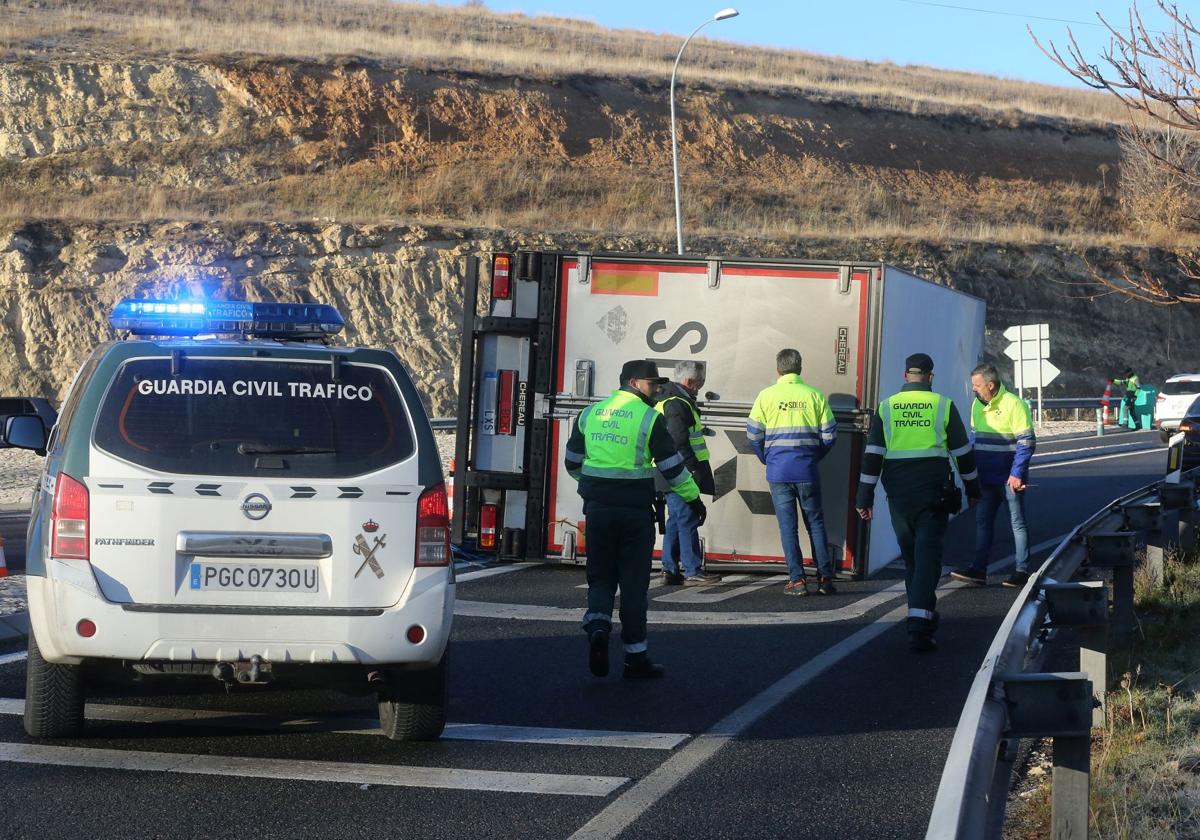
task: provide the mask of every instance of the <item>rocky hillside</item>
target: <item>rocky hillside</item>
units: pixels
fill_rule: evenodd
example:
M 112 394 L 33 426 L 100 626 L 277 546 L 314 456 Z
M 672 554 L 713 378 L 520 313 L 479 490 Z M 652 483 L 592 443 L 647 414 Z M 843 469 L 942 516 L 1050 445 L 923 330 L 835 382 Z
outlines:
M 11 350 L 0 357 L 0 393 L 46 394 L 60 400 L 79 362 L 97 342 L 113 337 L 105 319 L 115 301 L 129 295 L 207 295 L 327 301 L 337 305 L 347 318 L 347 342 L 391 346 L 412 370 L 435 415 L 453 415 L 463 298 L 461 283 L 467 255 L 520 246 L 627 251 L 664 250 L 661 240 L 631 238 L 498 234 L 492 231 L 378 225 L 165 223 L 104 225 L 27 223 L 0 231 L 0 345 Z M 1193 336 L 1200 325 L 1200 308 L 1175 307 L 1170 361 L 1166 357 L 1167 309 L 1130 303 L 1109 295 L 1090 300 L 1073 285 L 1086 271 L 1081 254 L 1053 245 L 1019 249 L 963 243 L 932 245 L 902 240 L 708 241 L 695 242 L 697 252 L 827 259 L 876 259 L 890 261 L 989 300 L 987 356 L 1008 370 L 999 331 L 1013 323 L 1050 322 L 1054 331 L 1054 361 L 1065 372 L 1052 391 L 1093 394 L 1103 387 L 1103 379 L 1129 362 L 1136 362 L 1151 381 L 1177 369 L 1200 367 Z M 1169 254 L 1148 252 L 1127 260 L 1151 271 L 1167 270 Z M 1093 262 L 1110 256 L 1092 253 Z

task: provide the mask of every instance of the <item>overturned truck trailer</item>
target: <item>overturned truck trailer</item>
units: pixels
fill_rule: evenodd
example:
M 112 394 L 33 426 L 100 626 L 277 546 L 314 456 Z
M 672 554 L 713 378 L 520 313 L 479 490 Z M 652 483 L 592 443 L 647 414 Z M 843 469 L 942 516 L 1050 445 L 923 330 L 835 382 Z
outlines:
M 561 465 L 571 425 L 582 410 L 616 390 L 623 361 L 649 357 L 666 377 L 679 360 L 698 360 L 707 366 L 707 391 L 700 403 L 717 489 L 700 535 L 709 567 L 772 569 L 785 565 L 765 473 L 745 438 L 745 420 L 758 391 L 776 381 L 775 354 L 785 346 L 801 351 L 804 380 L 827 393 L 839 427 L 836 447 L 821 463 L 824 510 L 832 553 L 844 576 L 868 576 L 899 556 L 888 516 L 864 524 L 855 514 L 853 503 L 865 433 L 879 400 L 900 388 L 905 356 L 926 351 L 935 359 L 935 389 L 953 398 L 965 416 L 971 396 L 968 376 L 981 354 L 985 308 L 983 301 L 881 263 L 543 252 L 492 255 L 487 304 L 478 311 L 479 262 L 474 260 L 466 281 L 459 397 L 454 505 L 454 540 L 469 550 L 497 558 L 579 563 L 586 557 L 586 527 L 576 484 Z M 800 543 L 811 563 L 811 548 L 802 532 Z

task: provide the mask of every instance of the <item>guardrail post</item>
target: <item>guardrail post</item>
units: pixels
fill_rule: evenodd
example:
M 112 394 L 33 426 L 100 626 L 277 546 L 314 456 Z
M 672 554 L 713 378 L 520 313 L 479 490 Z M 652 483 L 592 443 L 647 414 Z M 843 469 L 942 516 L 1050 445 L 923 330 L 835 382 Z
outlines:
M 1193 526 L 1195 498 L 1195 485 L 1190 481 L 1183 481 L 1179 483 L 1162 482 L 1159 486 L 1159 498 L 1163 509 L 1177 512 L 1177 522 L 1172 534 L 1164 527 L 1164 538 L 1170 537 L 1171 544 L 1177 545 L 1185 552 L 1192 551 L 1195 543 Z
M 1125 638 L 1132 633 L 1134 622 L 1133 600 L 1134 543 L 1135 533 L 1128 531 L 1098 532 L 1088 535 L 1086 544 L 1089 564 L 1095 567 L 1111 568 L 1113 577 L 1113 606 L 1112 627 L 1114 635 L 1119 638 Z
M 1074 628 L 1079 642 L 1079 668 L 1091 680 L 1093 691 L 1092 727 L 1104 727 L 1107 721 L 1105 705 L 1106 691 L 1108 684 L 1107 666 L 1108 628 L 1108 593 L 1106 584 L 1101 581 L 1042 584 L 1042 588 L 1047 604 L 1051 626 L 1055 628 Z
M 1049 737 L 1053 738 L 1052 825 L 1051 837 L 1055 840 L 1077 840 L 1088 836 L 1090 774 L 1090 728 L 1093 688 L 1085 673 L 1057 673 L 1005 674 L 995 677 L 1003 690 L 1009 725 L 1006 737 Z
M 1122 510 L 1125 520 L 1125 528 L 1130 531 L 1146 533 L 1146 550 L 1145 569 L 1156 585 L 1161 585 L 1164 579 L 1164 551 L 1169 542 L 1168 535 L 1174 528 L 1163 514 L 1163 507 L 1160 502 L 1143 502 L 1124 506 Z
M 1096 436 L 1104 436 L 1103 410 L 1097 407 L 1096 412 Z

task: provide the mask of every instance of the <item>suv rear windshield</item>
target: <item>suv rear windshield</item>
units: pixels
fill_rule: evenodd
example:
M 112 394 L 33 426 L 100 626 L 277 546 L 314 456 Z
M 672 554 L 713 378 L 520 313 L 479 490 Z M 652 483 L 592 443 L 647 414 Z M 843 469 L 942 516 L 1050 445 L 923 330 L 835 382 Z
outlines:
M 1177 381 L 1168 381 L 1164 383 L 1160 392 L 1161 394 L 1169 396 L 1186 395 L 1193 395 L 1200 394 L 1200 380 L 1181 380 Z
M 178 376 L 172 376 L 170 358 L 138 359 L 124 363 L 106 393 L 95 430 L 95 445 L 120 458 L 154 470 L 188 475 L 348 477 L 379 469 L 412 456 L 414 445 L 406 409 L 390 375 L 380 368 L 343 364 L 337 382 L 332 382 L 332 364 L 273 360 L 185 357 Z

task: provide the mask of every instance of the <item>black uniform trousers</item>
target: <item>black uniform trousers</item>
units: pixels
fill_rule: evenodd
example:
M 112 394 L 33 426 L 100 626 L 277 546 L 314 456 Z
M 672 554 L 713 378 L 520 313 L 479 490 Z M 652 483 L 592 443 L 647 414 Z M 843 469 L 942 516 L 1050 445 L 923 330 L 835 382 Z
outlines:
M 944 542 L 948 524 L 948 514 L 930 510 L 932 504 L 919 507 L 909 507 L 889 499 L 889 513 L 905 565 L 905 578 L 908 606 L 907 626 L 910 633 L 932 635 L 937 626 L 936 601 L 936 589 L 942 573 Z
M 611 630 L 613 608 L 617 591 L 621 594 L 620 615 L 622 639 L 627 655 L 646 651 L 648 591 L 655 535 L 651 509 L 647 507 L 626 507 L 587 501 L 584 506 L 586 526 L 588 609 L 583 622 L 584 631 L 590 633 L 598 629 Z

